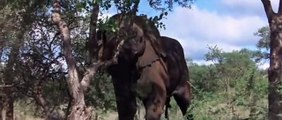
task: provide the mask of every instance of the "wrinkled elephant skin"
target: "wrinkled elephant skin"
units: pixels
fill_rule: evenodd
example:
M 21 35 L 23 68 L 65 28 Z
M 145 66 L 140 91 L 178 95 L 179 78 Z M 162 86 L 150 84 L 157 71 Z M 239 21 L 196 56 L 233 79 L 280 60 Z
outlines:
M 146 120 L 159 120 L 160 116 L 163 112 L 164 105 L 168 106 L 170 97 L 173 95 L 184 116 L 190 103 L 192 95 L 190 85 L 187 81 L 189 81 L 188 69 L 185 60 L 182 46 L 176 40 L 166 37 L 161 37 L 157 28 L 145 18 L 141 16 L 133 16 L 130 20 L 126 17 L 131 15 L 117 14 L 110 18 L 118 23 L 119 32 L 101 31 L 103 30 L 98 31 L 98 39 L 102 41 L 102 46 L 99 53 L 100 59 L 102 61 L 106 61 L 111 59 L 116 55 L 118 60 L 117 64 L 110 65 L 107 69 L 108 72 L 112 77 L 116 98 L 119 120 L 133 120 L 137 109 L 136 100 L 137 95 L 142 99 L 146 110 Z M 124 44 L 117 50 L 118 44 L 124 39 Z M 120 53 L 117 54 L 116 50 Z

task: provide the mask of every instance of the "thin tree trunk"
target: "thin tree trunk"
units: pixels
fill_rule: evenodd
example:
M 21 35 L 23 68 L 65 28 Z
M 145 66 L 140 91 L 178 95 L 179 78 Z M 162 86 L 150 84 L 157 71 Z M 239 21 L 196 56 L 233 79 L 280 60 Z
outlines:
M 270 50 L 270 67 L 268 72 L 269 78 L 269 94 L 268 98 L 269 102 L 269 119 L 272 120 L 278 120 L 282 119 L 282 115 L 278 115 L 282 113 L 282 103 L 281 105 L 282 99 L 282 90 L 281 88 L 282 74 L 282 28 L 278 27 L 282 25 L 282 16 L 276 16 L 278 17 L 274 17 L 270 24 L 271 33 Z
M 0 94 L 0 120 L 3 120 L 3 114 L 2 116 L 3 108 L 3 98 Z
M 90 67 L 87 69 L 81 81 L 79 79 L 76 63 L 74 56 L 72 54 L 72 49 L 71 45 L 70 32 L 68 26 L 64 20 L 62 20 L 60 13 L 61 9 L 60 0 L 55 0 L 54 3 L 53 7 L 54 7 L 52 18 L 53 21 L 58 28 L 61 34 L 61 38 L 63 42 L 63 47 L 62 45 L 63 51 L 64 57 L 65 57 L 68 68 L 68 78 L 67 82 L 68 88 L 71 98 L 71 102 L 70 111 L 66 118 L 69 120 L 90 120 L 91 118 L 91 114 L 92 108 L 87 106 L 86 105 L 84 99 L 84 93 L 87 89 L 89 86 L 91 78 L 96 74 L 96 71 L 100 65 L 98 64 L 91 63 Z
M 98 58 L 98 42 L 96 38 L 96 34 L 97 24 L 99 9 L 99 5 L 97 2 L 93 4 L 93 7 L 91 15 L 90 26 L 90 30 L 88 43 L 87 47 L 88 45 L 89 55 L 89 64 L 94 63 L 92 62 L 97 62 Z
M 17 58 L 19 54 L 19 50 L 22 43 L 22 39 L 24 35 L 23 31 L 19 31 L 21 32 L 16 36 L 15 42 L 12 47 L 11 53 L 9 55 L 9 59 L 7 65 L 5 66 L 3 75 L 4 77 L 4 81 L 7 86 L 10 86 L 11 84 L 11 87 L 4 87 L 3 90 L 5 95 L 4 96 L 4 107 L 3 105 L 4 110 L 6 113 L 5 118 L 6 116 L 6 120 L 13 120 L 14 114 L 14 97 L 13 95 L 14 91 L 13 92 L 14 87 L 12 86 L 14 82 L 15 76 L 16 75 L 15 68 L 17 60 Z
M 6 112 L 6 120 L 13 120 L 14 112 L 14 107 L 13 102 L 14 104 L 14 97 L 13 99 L 12 93 L 13 93 L 11 89 L 7 88 L 9 89 L 5 89 L 6 99 L 4 106 L 5 105 L 4 107 Z
M 48 119 L 50 117 L 51 113 L 50 109 L 47 104 L 46 100 L 43 95 L 42 92 L 42 82 L 44 81 L 40 80 L 37 80 L 35 84 L 35 88 L 33 94 L 33 96 L 37 104 L 41 106 L 43 110 L 44 116 L 44 118 Z
M 272 6 L 270 0 L 261 0 L 263 4 L 266 15 L 268 19 L 270 30 L 271 31 L 270 36 L 270 65 L 268 73 L 269 85 L 269 91 L 268 100 L 269 104 L 268 119 L 271 120 L 281 120 L 282 118 L 281 113 L 282 115 L 282 103 L 281 105 L 282 99 L 282 88 L 281 84 L 282 78 L 282 17 L 281 12 L 282 14 L 282 9 L 281 0 L 280 0 L 279 9 L 278 13 L 275 13 L 272 8 Z
M 76 67 L 76 62 L 74 57 L 72 54 L 72 49 L 71 45 L 70 32 L 68 27 L 65 21 L 62 20 L 60 14 L 61 9 L 60 2 L 59 0 L 55 0 L 54 3 L 54 10 L 52 18 L 54 23 L 56 24 L 59 29 L 61 33 L 61 38 L 63 42 L 63 53 L 66 60 L 66 62 L 68 66 L 68 78 L 67 82 L 71 97 L 71 109 L 69 114 L 67 118 L 69 120 L 90 120 L 91 116 L 91 109 L 85 105 L 83 90 L 80 87 L 79 78 L 78 73 Z

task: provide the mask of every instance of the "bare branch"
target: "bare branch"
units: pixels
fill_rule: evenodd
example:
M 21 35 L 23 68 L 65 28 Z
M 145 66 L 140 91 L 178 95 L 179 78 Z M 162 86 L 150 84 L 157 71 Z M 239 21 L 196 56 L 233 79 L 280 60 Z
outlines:
M 268 22 L 271 22 L 273 15 L 275 14 L 272 8 L 271 1 L 269 0 L 261 0 L 263 4 L 266 15 L 268 19 Z
M 33 98 L 34 98 L 36 103 L 42 108 L 45 115 L 45 118 L 48 118 L 49 117 L 51 113 L 50 109 L 47 104 L 47 102 L 44 96 L 43 95 L 42 90 L 42 86 L 43 80 L 39 79 L 41 80 L 36 80 L 35 83 L 35 87 L 33 92 L 32 90 Z
M 278 14 L 281 15 L 282 13 L 282 0 L 279 0 L 279 5 Z
M 72 49 L 71 45 L 70 32 L 66 22 L 61 19 L 60 10 L 60 0 L 55 0 L 54 3 L 54 8 L 52 16 L 52 19 L 54 23 L 58 28 L 61 34 L 61 38 L 63 42 L 63 48 L 62 46 L 64 57 L 65 55 L 66 62 L 68 66 L 68 74 L 69 76 L 68 85 L 70 92 L 71 96 L 75 98 L 76 97 L 78 97 L 79 96 L 75 94 L 79 93 L 76 91 L 79 90 L 79 79 L 77 70 L 76 66 L 76 62 L 74 57 L 72 54 Z
M 103 66 L 103 67 L 107 67 L 111 65 L 119 63 L 118 62 L 118 56 L 120 53 L 120 49 L 121 49 L 123 45 L 125 40 L 123 38 L 118 44 L 115 51 L 113 58 L 109 59 L 111 60 L 104 61 Z M 100 60 L 99 62 L 101 62 Z
M 90 31 L 89 36 L 90 36 L 88 41 L 88 45 L 89 57 L 90 60 L 88 60 L 89 64 L 90 64 L 97 61 L 99 59 L 97 58 L 98 52 L 98 42 L 96 38 L 97 21 L 98 21 L 99 5 L 97 2 L 95 3 L 94 3 L 91 15 L 90 27 Z
M 97 63 L 98 57 L 98 43 L 96 35 L 97 24 L 98 18 L 99 8 L 99 4 L 96 2 L 94 2 L 92 12 L 91 14 L 90 29 L 88 44 L 87 45 L 89 53 L 89 60 L 87 62 L 92 65 L 88 68 L 87 69 L 80 83 L 80 85 L 81 89 L 85 92 L 89 86 L 91 79 L 92 78 L 93 78 L 96 73 L 96 72 L 101 65 L 100 63 Z
M 138 8 L 140 1 L 141 0 L 135 0 L 132 10 L 132 12 L 136 14 L 138 12 Z
M 14 85 L 0 85 L 0 88 L 7 88 L 14 87 Z
M 85 92 L 88 88 L 90 84 L 91 78 L 93 78 L 93 77 L 96 73 L 96 72 L 102 65 L 102 63 L 95 63 L 91 65 L 92 66 L 88 68 L 85 73 L 80 83 L 80 85 L 81 89 Z

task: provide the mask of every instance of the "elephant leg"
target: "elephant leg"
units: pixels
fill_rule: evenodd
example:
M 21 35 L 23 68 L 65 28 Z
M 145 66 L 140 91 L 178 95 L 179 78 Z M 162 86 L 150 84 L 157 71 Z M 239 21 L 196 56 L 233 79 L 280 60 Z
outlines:
M 187 111 L 188 108 L 191 103 L 191 99 L 192 97 L 191 92 L 191 88 L 189 83 L 185 81 L 183 81 L 177 88 L 173 93 L 173 98 L 174 96 L 175 100 L 180 108 L 181 111 L 184 116 L 186 115 Z M 189 120 L 192 119 L 190 115 L 188 115 L 188 118 Z
M 153 89 L 151 94 L 144 100 L 143 101 L 145 106 L 146 112 L 145 119 L 148 120 L 160 120 L 161 118 L 161 116 L 164 111 L 163 109 L 165 105 L 166 99 L 166 90 L 164 89 L 157 89 L 159 90 Z
M 113 78 L 113 83 L 115 91 L 116 101 L 118 113 L 118 116 L 119 120 L 134 120 L 134 117 L 137 110 L 136 97 L 135 93 L 131 90 L 131 85 L 132 83 L 128 80 L 129 81 L 125 81 L 128 79 L 119 79 Z

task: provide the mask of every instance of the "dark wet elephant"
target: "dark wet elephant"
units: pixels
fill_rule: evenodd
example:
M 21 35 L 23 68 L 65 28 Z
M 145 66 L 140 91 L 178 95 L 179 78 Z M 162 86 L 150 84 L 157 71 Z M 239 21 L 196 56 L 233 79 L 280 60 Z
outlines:
M 178 41 L 174 39 L 166 37 L 161 37 L 160 45 L 163 50 L 165 54 L 164 56 L 159 56 L 153 48 L 153 44 L 149 41 L 145 41 L 145 49 L 143 53 L 138 58 L 136 65 L 137 71 L 139 72 L 140 76 L 137 82 L 137 95 L 142 99 L 146 109 L 146 120 L 160 120 L 161 114 L 164 112 L 163 109 L 165 105 L 169 105 L 170 98 L 172 95 L 175 99 L 184 116 L 186 113 L 187 109 L 190 104 L 192 95 L 190 86 L 189 81 L 189 77 L 188 70 L 184 56 L 183 49 Z
M 161 37 L 157 28 L 153 24 L 143 17 L 139 16 L 133 16 L 121 14 L 118 14 L 110 18 L 118 24 L 119 28 L 117 32 L 102 31 L 98 31 L 98 39 L 102 39 L 102 47 L 99 52 L 101 61 L 106 61 L 111 59 L 115 56 L 117 56 L 118 63 L 111 65 L 107 68 L 108 73 L 112 76 L 113 83 L 115 91 L 119 120 L 133 120 L 136 112 L 136 96 L 138 96 L 142 99 L 146 109 L 146 120 L 159 120 L 160 116 L 163 112 L 164 105 L 168 103 L 170 96 L 174 96 L 184 115 L 191 101 L 191 93 L 190 86 L 186 80 L 189 80 L 188 71 L 184 57 L 183 50 L 180 44 L 176 40 L 166 37 Z M 120 44 L 121 41 L 125 43 Z M 148 70 L 152 72 L 145 72 Z

